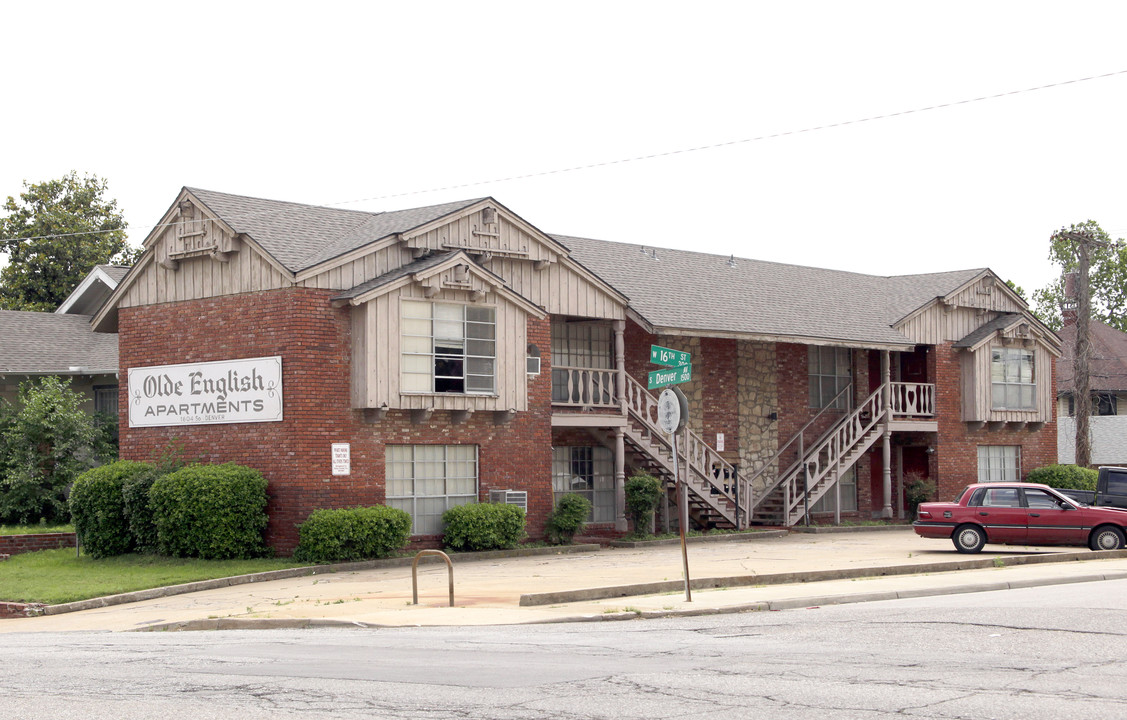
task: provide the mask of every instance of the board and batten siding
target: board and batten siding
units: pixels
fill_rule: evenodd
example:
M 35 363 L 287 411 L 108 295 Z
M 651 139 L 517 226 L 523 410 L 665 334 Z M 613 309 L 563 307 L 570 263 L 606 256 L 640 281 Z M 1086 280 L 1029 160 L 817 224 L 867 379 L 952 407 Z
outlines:
M 402 299 L 471 304 L 468 293 L 447 291 L 433 298 L 425 298 L 423 287 L 413 284 L 391 291 L 352 309 L 353 347 L 353 406 L 357 408 L 378 408 L 386 404 L 390 409 L 417 409 L 486 411 L 527 410 L 526 348 L 527 344 L 526 312 L 494 293 L 478 305 L 495 307 L 497 343 L 495 395 L 443 393 L 400 393 L 400 303 Z
M 484 266 L 504 279 L 513 291 L 546 310 L 549 314 L 591 318 L 620 320 L 625 318 L 625 306 L 614 296 L 576 271 L 568 261 L 556 262 L 541 270 L 536 270 L 532 263 L 506 258 L 494 258 Z
M 152 255 L 146 259 L 137 276 L 118 302 L 118 307 L 134 307 L 162 303 L 204 299 L 211 297 L 285 288 L 293 285 L 292 281 L 258 253 L 245 244 L 238 252 L 232 253 L 227 261 L 223 262 L 204 256 L 180 260 L 174 271 L 157 263 Z
M 1025 310 L 1012 303 L 1001 309 L 990 309 L 960 306 L 948 307 L 937 300 L 925 309 L 893 327 L 919 345 L 935 345 L 957 342 L 978 328 L 1004 313 L 1019 313 Z
M 996 342 L 984 344 L 974 351 L 964 351 L 961 360 L 962 392 L 962 420 L 966 422 L 1051 422 L 1056 399 L 1052 392 L 1052 353 L 1042 344 L 1034 343 L 1032 348 L 1034 355 L 1034 378 L 1037 408 L 1033 411 L 1011 410 L 993 410 L 991 395 L 991 349 L 1000 345 Z M 1018 347 L 1015 345 L 1005 345 L 1005 347 Z
M 420 233 L 416 234 L 404 234 L 405 244 L 411 248 L 427 248 L 438 251 L 453 249 L 465 249 L 471 251 L 491 252 L 534 262 L 541 261 L 555 263 L 560 253 L 509 219 L 502 212 L 496 212 L 496 222 L 485 224 L 482 209 Z

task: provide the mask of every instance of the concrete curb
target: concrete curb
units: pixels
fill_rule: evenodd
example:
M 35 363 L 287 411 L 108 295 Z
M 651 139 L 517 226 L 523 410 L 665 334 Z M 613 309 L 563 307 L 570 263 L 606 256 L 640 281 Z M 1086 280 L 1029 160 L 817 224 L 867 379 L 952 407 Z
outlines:
M 1073 562 L 1087 560 L 1127 558 L 1127 550 L 1069 553 L 1048 553 L 1040 555 L 994 557 L 934 563 L 862 568 L 846 568 L 832 570 L 691 579 L 689 586 L 693 589 L 789 584 L 870 577 L 922 574 L 1032 564 Z M 685 587 L 683 580 L 605 587 L 545 593 L 521 594 L 519 605 L 523 607 L 559 604 L 675 592 Z
M 322 574 L 372 569 L 403 567 L 412 565 L 413 557 L 401 557 L 367 561 L 299 567 L 195 582 L 131 592 L 54 605 L 27 607 L 27 616 L 48 616 L 118 605 L 238 585 Z M 457 562 L 478 561 L 517 557 L 570 554 L 598 551 L 599 546 L 594 544 L 575 545 L 466 553 L 450 553 L 451 559 Z M 420 565 L 443 562 L 438 556 L 425 556 L 420 559 Z
M 861 532 L 874 531 L 880 532 L 885 531 L 900 531 L 913 529 L 911 524 L 892 524 L 890 525 L 882 525 L 866 526 L 862 525 L 854 526 L 794 526 L 790 528 L 791 532 L 813 534 L 831 534 Z
M 724 542 L 738 542 L 753 541 L 779 537 L 783 537 L 789 534 L 788 530 L 769 530 L 745 533 L 730 533 L 711 535 L 692 536 L 686 538 L 687 544 L 700 544 Z M 670 539 L 634 541 L 612 540 L 605 542 L 608 546 L 618 548 L 641 548 L 674 545 L 680 545 L 680 538 L 668 538 Z

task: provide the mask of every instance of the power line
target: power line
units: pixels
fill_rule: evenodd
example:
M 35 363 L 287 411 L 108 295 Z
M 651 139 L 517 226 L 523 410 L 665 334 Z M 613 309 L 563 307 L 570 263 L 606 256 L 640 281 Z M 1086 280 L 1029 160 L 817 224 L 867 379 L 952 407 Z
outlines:
M 1073 85 L 1127 74 L 1127 69 L 992 94 L 860 118 L 745 138 L 654 153 L 503 177 L 329 203 L 321 206 L 330 208 L 351 204 L 419 195 L 582 171 L 656 159 L 811 133 L 949 108 Z M 109 231 L 85 232 L 38 236 L 26 238 L 0 238 L 0 241 L 13 240 L 34 240 L 96 234 Z M 228 216 L 232 219 L 274 214 L 277 210 Z M 152 225 L 149 231 L 161 228 L 179 226 L 182 222 Z

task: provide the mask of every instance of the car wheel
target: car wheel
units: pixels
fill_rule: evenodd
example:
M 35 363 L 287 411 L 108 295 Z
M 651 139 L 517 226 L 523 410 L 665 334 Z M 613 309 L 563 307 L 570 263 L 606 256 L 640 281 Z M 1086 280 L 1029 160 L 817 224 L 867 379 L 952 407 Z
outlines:
M 1089 546 L 1093 551 L 1116 550 L 1125 548 L 1125 537 L 1124 533 L 1120 528 L 1109 525 L 1097 527 L 1090 537 Z
M 980 552 L 985 544 L 987 539 L 985 532 L 981 527 L 971 524 L 965 524 L 956 528 L 952 536 L 953 543 L 958 552 L 963 553 L 971 554 Z

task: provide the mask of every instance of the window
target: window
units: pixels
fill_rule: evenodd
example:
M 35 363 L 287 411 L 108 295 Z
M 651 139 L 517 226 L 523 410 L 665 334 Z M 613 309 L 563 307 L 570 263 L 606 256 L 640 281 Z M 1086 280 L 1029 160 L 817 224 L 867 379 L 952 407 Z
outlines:
M 988 488 L 981 501 L 981 506 L 986 507 L 995 507 L 1018 508 L 1022 506 L 1019 496 L 1017 488 Z
M 858 508 L 857 501 L 857 481 L 856 468 L 852 467 L 840 477 L 841 512 L 856 512 Z M 831 489 L 810 508 L 811 513 L 826 513 L 835 511 L 836 491 Z
M 1092 411 L 1092 415 L 1103 416 L 1113 416 L 1118 414 L 1117 409 L 1117 395 L 1113 393 L 1098 393 L 1092 395 L 1092 400 L 1091 405 Z M 1076 400 L 1074 395 L 1068 395 L 1068 412 L 1069 416 L 1074 416 Z
M 1027 507 L 1034 509 L 1059 509 L 1062 505 L 1058 499 L 1042 490 L 1034 489 L 1024 491 Z
M 587 322 L 555 322 L 551 327 L 553 402 L 592 402 L 588 391 L 572 388 L 569 397 L 568 368 L 612 369 L 613 365 L 611 330 L 609 325 Z M 601 402 L 610 402 L 609 392 L 603 392 Z
M 478 495 L 478 475 L 477 446 L 470 445 L 387 445 L 386 496 L 388 506 L 402 509 L 413 517 L 412 535 L 434 535 L 443 532 L 441 517 L 447 508 L 476 502 Z
M 553 478 L 554 500 L 571 493 L 578 494 L 588 499 L 593 507 L 588 522 L 615 522 L 615 498 L 613 453 L 606 447 L 553 447 Z
M 118 403 L 118 386 L 113 385 L 111 386 L 94 386 L 93 390 L 94 396 L 94 408 L 95 412 L 108 414 L 116 418 L 119 412 Z
M 402 319 L 402 392 L 417 392 L 488 394 L 495 392 L 496 340 L 495 309 L 491 307 L 403 300 L 401 305 Z
M 978 482 L 1015 482 L 1020 480 L 1020 446 L 978 446 Z
M 1024 410 L 1036 410 L 1036 397 L 1034 379 L 1034 359 L 1032 351 L 1013 348 L 993 348 L 991 357 L 992 405 L 993 409 Z
M 813 408 L 824 408 L 832 405 L 835 409 L 847 409 L 849 402 L 848 393 L 838 394 L 851 385 L 850 360 L 850 350 L 846 348 L 808 346 L 809 400 L 809 406 Z

